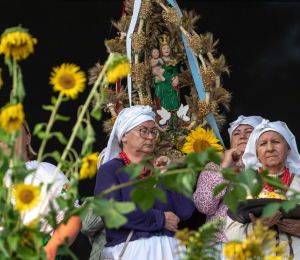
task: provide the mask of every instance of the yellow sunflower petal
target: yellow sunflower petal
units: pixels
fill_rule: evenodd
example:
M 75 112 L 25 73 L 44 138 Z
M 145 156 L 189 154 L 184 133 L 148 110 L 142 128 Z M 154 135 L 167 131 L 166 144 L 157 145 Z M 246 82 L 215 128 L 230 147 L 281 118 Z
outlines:
M 23 183 L 19 183 L 16 188 L 14 192 L 14 196 L 16 200 L 16 202 L 15 209 L 20 211 L 21 212 L 25 212 L 32 209 L 37 206 L 40 200 L 39 195 L 40 197 L 40 191 L 38 187 L 31 185 L 27 185 Z
M 59 67 L 55 67 L 53 68 L 53 72 L 51 72 L 50 83 L 53 87 L 54 92 L 55 91 L 60 91 L 62 95 L 64 95 L 73 99 L 77 98 L 79 92 L 83 92 L 85 88 L 85 84 L 86 80 L 85 73 L 82 71 L 80 71 L 80 67 L 74 64 L 64 63 Z
M 96 152 L 82 159 L 82 166 L 79 173 L 80 177 L 80 179 L 85 179 L 89 177 L 91 179 L 94 177 L 97 172 L 97 163 L 99 159 L 98 157 L 99 153 L 100 152 Z
M 7 107 L 1 112 L 0 119 L 1 126 L 6 132 L 10 134 L 17 130 L 19 130 L 23 122 L 25 115 L 23 111 L 23 107 L 20 103 L 16 105 L 12 105 Z

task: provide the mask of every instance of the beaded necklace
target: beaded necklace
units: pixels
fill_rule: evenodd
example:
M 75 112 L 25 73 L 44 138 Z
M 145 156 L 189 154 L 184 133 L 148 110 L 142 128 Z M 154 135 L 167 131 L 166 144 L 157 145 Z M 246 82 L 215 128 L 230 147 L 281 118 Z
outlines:
M 132 162 L 130 160 L 124 151 L 122 150 L 119 155 L 119 157 L 123 159 L 126 166 Z M 145 178 L 150 177 L 153 173 L 152 169 L 151 172 L 146 166 L 144 170 L 141 174 L 140 177 L 141 178 Z M 148 164 L 152 166 L 152 165 L 151 161 L 148 161 Z M 148 172 L 149 174 L 146 177 L 146 175 Z
M 281 179 L 282 183 L 287 187 L 289 187 L 290 183 L 290 173 L 288 169 L 288 168 L 285 167 L 285 170 Z M 263 187 L 267 190 L 271 192 L 275 190 L 275 188 L 271 187 L 265 182 L 263 182 Z M 260 173 L 264 170 L 261 168 L 259 172 Z

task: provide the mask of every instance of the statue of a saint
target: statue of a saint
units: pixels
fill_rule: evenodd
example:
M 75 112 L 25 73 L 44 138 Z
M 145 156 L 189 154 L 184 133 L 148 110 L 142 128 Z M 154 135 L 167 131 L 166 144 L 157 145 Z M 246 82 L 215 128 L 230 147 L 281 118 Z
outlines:
M 161 81 L 161 77 L 153 75 L 153 82 L 155 85 L 155 101 L 157 109 L 160 110 L 162 106 L 168 111 L 175 111 L 179 109 L 180 105 L 179 79 L 179 75 L 176 63 L 176 60 L 170 57 L 171 51 L 168 40 L 168 37 L 165 35 L 162 36 L 163 40 L 159 38 L 160 44 L 161 59 L 163 63 L 161 69 L 165 70 L 163 76 L 165 79 L 165 81 Z

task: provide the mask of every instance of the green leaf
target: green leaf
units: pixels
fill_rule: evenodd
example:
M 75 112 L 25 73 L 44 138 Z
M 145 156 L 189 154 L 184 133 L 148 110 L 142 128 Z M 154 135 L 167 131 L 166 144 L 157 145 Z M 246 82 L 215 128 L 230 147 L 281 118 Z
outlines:
M 246 200 L 247 193 L 245 188 L 239 185 L 234 185 L 233 191 L 236 197 L 241 200 L 245 202 Z
M 91 116 L 95 118 L 95 119 L 99 121 L 101 118 L 102 114 L 101 110 L 101 106 L 100 102 L 97 102 L 91 113 Z
M 51 133 L 46 134 L 44 131 L 40 131 L 42 132 L 37 133 L 38 138 L 42 139 L 46 139 L 47 140 L 51 138 L 52 138 L 53 134 Z
M 86 156 L 92 153 L 92 147 L 93 143 L 97 140 L 93 137 L 87 137 L 84 142 L 82 148 L 81 155 Z
M 230 191 L 226 193 L 224 197 L 224 201 L 230 210 L 234 213 L 236 212 L 238 205 L 238 200 L 233 191 Z
M 45 124 L 46 123 L 38 123 L 40 124 L 36 124 L 33 132 L 33 135 L 37 135 L 42 129 Z
M 65 167 L 67 167 L 67 163 L 61 159 L 61 155 L 58 151 L 54 151 L 50 154 L 52 158 L 53 157 L 56 161 L 60 163 Z
M 51 102 L 54 106 L 56 104 L 57 100 L 58 99 L 54 96 L 52 96 L 51 98 Z
M 99 198 L 95 198 L 94 201 L 95 208 L 98 208 L 102 210 L 107 210 L 112 208 L 112 206 L 111 202 L 105 199 Z
M 263 212 L 261 216 L 261 218 L 266 217 L 270 217 L 274 215 L 280 208 L 280 203 L 271 203 L 269 204 L 268 204 L 264 207 Z
M 10 256 L 3 244 L 3 240 L 1 241 L 0 239 L 0 251 L 2 254 L 0 255 L 2 255 L 8 259 L 10 259 Z
M 37 260 L 39 259 L 39 255 L 32 250 L 31 248 L 27 247 L 22 247 L 18 250 L 17 255 L 18 257 L 23 260 Z
M 120 213 L 123 214 L 127 214 L 135 210 L 136 208 L 135 203 L 131 202 L 116 202 L 116 200 L 113 204 L 114 208 Z
M 8 133 L 6 133 L 6 132 L 1 126 L 0 124 L 0 141 L 4 141 L 2 142 L 7 143 L 10 141 L 10 137 Z
M 114 209 L 111 209 L 106 211 L 104 216 L 105 218 L 105 223 L 108 229 L 109 228 L 114 228 L 118 229 L 119 228 L 125 224 L 127 223 L 127 218 L 122 215 L 119 213 Z
M 65 145 L 69 142 L 68 141 L 61 132 L 54 132 L 52 133 L 60 142 L 61 143 L 64 145 Z
M 295 208 L 300 201 L 300 199 L 294 199 L 292 200 L 288 201 L 290 200 L 288 200 L 281 203 L 281 208 L 287 213 L 291 210 Z
M 269 171 L 267 170 L 263 170 L 261 173 L 262 176 L 265 177 L 268 175 Z
M 208 153 L 208 156 L 209 160 L 210 160 L 216 164 L 219 165 L 221 161 L 221 159 L 219 155 L 216 153 L 219 151 L 214 148 L 210 147 L 211 148 L 208 148 L 206 152 Z
M 196 152 L 196 153 L 189 154 L 186 158 L 185 157 L 184 163 L 188 163 L 188 167 L 190 168 L 195 167 L 203 167 L 205 166 L 207 162 L 208 156 L 207 152 L 203 153 Z
M 166 203 L 167 201 L 165 192 L 161 189 L 159 188 L 155 188 L 154 190 L 153 188 L 153 193 L 155 196 L 156 197 L 161 201 Z
M 76 138 L 77 136 L 80 140 L 84 141 L 87 135 L 87 132 L 86 131 L 83 127 L 81 123 L 80 123 L 76 134 Z
M 287 188 L 282 182 L 279 178 L 275 177 L 267 176 L 265 179 L 265 180 L 268 185 L 277 189 L 284 190 L 288 189 Z
M 23 78 L 20 66 L 18 66 L 17 81 L 17 94 L 19 101 L 20 102 L 22 103 L 25 96 L 26 95 L 24 86 L 23 82 Z
M 68 97 L 64 97 L 60 100 L 63 102 L 69 101 L 71 99 Z
M 0 167 L 0 175 L 5 175 L 5 174 L 9 168 L 9 158 L 7 156 L 3 155 L 2 154 L 1 159 L 2 161 Z
M 251 169 L 249 169 L 237 175 L 239 180 L 243 183 L 247 185 L 250 189 L 250 191 L 253 197 L 256 197 L 260 192 L 263 189 L 262 182 L 260 175 L 255 171 Z
M 44 110 L 51 111 L 55 108 L 54 107 L 53 105 L 42 105 L 42 107 Z
M 154 195 L 147 190 L 147 189 L 143 187 L 139 187 L 131 191 L 131 194 L 130 194 L 132 201 L 136 202 L 143 211 L 145 211 L 154 205 L 155 199 Z
M 182 177 L 182 183 L 187 190 L 192 193 L 193 193 L 192 180 L 192 175 L 188 173 L 186 174 Z
M 221 183 L 217 185 L 214 190 L 214 198 L 216 196 L 222 191 L 230 184 L 228 183 Z
M 10 247 L 13 251 L 16 251 L 17 249 L 18 244 L 19 240 L 19 237 L 15 235 L 10 235 L 7 240 L 8 243 Z
M 58 204 L 60 209 L 63 210 L 66 208 L 67 208 L 68 204 L 68 200 L 67 202 L 62 196 L 60 196 L 56 198 L 56 200 Z
M 11 77 L 13 74 L 13 65 L 12 61 L 10 57 L 6 58 L 5 57 L 4 61 L 7 66 L 8 66 L 9 70 L 9 73 Z
M 55 120 L 68 121 L 70 120 L 70 117 L 63 116 L 58 114 L 55 115 Z

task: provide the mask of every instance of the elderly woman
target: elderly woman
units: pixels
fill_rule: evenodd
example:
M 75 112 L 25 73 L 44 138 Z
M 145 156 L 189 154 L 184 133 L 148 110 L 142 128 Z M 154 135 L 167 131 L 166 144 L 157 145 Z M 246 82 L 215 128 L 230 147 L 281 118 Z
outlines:
M 174 255 L 175 252 L 184 250 L 184 247 L 176 247 L 180 241 L 173 238 L 180 220 L 185 220 L 190 217 L 194 209 L 194 205 L 192 201 L 185 197 L 175 192 L 166 190 L 162 184 L 156 185 L 166 193 L 167 204 L 156 200 L 153 206 L 144 213 L 137 205 L 135 211 L 126 215 L 128 222 L 119 229 L 108 229 L 105 225 L 107 243 L 102 256 L 105 259 L 119 259 L 123 254 L 124 259 L 147 259 L 151 260 L 172 259 L 179 259 L 183 254 Z M 125 171 L 118 172 L 119 169 L 131 163 L 139 163 L 153 152 L 155 143 L 154 139 L 158 136 L 158 131 L 155 127 L 155 115 L 150 106 L 136 106 L 123 109 L 118 116 L 108 142 L 104 163 L 98 171 L 95 190 L 95 196 L 114 185 L 125 183 L 130 181 L 129 176 Z M 130 194 L 134 187 L 126 187 L 114 192 L 113 196 L 116 201 L 131 201 Z M 144 170 L 139 177 L 144 178 L 152 174 Z M 154 166 L 158 167 L 158 160 L 153 161 Z M 111 194 L 104 197 L 111 199 Z M 126 247 L 126 240 L 130 241 Z
M 243 158 L 246 168 L 251 167 L 260 171 L 268 170 L 270 176 L 275 176 L 279 178 L 285 186 L 300 191 L 300 179 L 293 176 L 300 173 L 300 159 L 294 135 L 289 130 L 285 123 L 279 121 L 275 122 L 270 122 L 264 119 L 263 122 L 255 128 L 248 142 Z M 258 219 L 264 226 L 271 227 L 275 225 L 278 227 L 278 237 L 280 245 L 287 240 L 286 253 L 295 258 L 300 260 L 300 220 L 292 219 L 281 219 L 282 213 L 278 212 L 269 218 L 259 218 L 250 213 L 251 222 L 247 224 L 242 224 L 234 221 L 229 217 L 227 218 L 226 235 L 229 239 L 238 239 L 245 240 L 249 231 L 251 232 Z M 264 191 L 274 191 L 274 188 L 270 187 L 265 183 L 263 183 Z M 286 195 L 288 196 L 293 192 L 287 191 Z
M 207 215 L 206 222 L 210 222 L 220 218 L 225 220 L 227 216 L 227 205 L 224 203 L 223 198 L 225 194 L 231 187 L 229 186 L 221 192 L 215 197 L 213 195 L 214 189 L 218 184 L 228 182 L 223 177 L 221 172 L 206 170 L 201 172 L 198 181 L 196 190 L 194 194 L 194 203 L 199 211 Z M 248 117 L 240 116 L 237 120 L 230 124 L 230 128 L 228 130 L 231 143 L 231 148 L 225 152 L 223 161 L 221 166 L 215 164 L 211 162 L 206 165 L 206 168 L 210 168 L 221 171 L 222 169 L 235 166 L 244 166 L 241 157 L 234 159 L 232 155 L 234 151 L 239 150 L 243 153 L 246 147 L 249 138 L 255 126 L 262 122 L 262 118 L 258 116 L 252 116 Z M 227 241 L 224 231 L 225 225 L 217 235 L 218 237 L 217 242 L 223 243 Z

